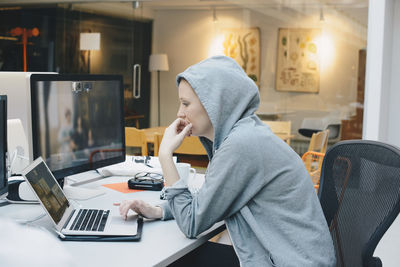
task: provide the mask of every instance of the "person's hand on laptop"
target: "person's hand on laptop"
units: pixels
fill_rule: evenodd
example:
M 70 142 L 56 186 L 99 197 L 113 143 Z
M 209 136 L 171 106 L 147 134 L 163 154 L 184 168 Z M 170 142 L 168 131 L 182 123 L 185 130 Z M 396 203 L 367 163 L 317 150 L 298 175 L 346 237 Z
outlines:
M 125 200 L 120 203 L 114 203 L 114 205 L 119 206 L 120 215 L 121 215 L 126 221 L 129 210 L 132 210 L 142 216 L 149 219 L 158 219 L 162 218 L 162 208 L 157 206 L 153 206 L 141 200 Z

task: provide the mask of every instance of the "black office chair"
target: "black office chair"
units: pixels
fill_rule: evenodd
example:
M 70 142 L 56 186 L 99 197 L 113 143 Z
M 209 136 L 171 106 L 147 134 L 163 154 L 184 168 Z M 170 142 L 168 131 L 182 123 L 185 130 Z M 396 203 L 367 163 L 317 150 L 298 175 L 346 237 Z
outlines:
M 382 237 L 400 212 L 400 149 L 380 142 L 360 140 L 351 140 L 337 143 L 328 150 L 323 162 L 318 195 L 329 227 L 336 251 L 337 266 L 349 266 L 353 267 L 362 266 L 382 266 L 381 260 L 373 255 L 375 248 Z

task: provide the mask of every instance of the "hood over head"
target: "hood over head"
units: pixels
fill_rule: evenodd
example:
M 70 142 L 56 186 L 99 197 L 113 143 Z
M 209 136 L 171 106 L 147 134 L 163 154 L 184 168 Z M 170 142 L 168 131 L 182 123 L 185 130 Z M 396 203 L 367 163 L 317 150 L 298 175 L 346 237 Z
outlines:
M 182 78 L 186 80 L 192 87 L 207 112 L 214 129 L 214 143 L 203 137 L 200 138 L 208 153 L 210 160 L 214 152 L 228 135 L 236 123 L 243 118 L 253 115 L 257 109 L 260 101 L 258 88 L 252 79 L 249 78 L 240 65 L 239 65 L 232 58 L 224 56 L 214 56 L 189 67 L 183 72 L 177 75 L 177 86 Z

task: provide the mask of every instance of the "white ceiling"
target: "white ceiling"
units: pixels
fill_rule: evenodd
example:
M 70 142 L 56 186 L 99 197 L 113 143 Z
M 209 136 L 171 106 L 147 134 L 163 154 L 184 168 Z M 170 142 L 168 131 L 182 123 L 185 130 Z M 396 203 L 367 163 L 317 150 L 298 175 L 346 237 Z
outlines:
M 157 10 L 176 9 L 198 10 L 224 9 L 246 8 L 268 14 L 271 10 L 275 12 L 287 12 L 291 13 L 296 12 L 301 13 L 320 12 L 321 9 L 326 10 L 334 10 L 366 27 L 368 19 L 368 0 L 210 0 L 141 0 L 139 9 L 146 10 L 146 12 L 153 12 Z M 0 0 L 0 4 L 10 5 L 27 4 L 34 4 L 65 3 L 72 4 L 77 8 L 82 8 L 86 10 L 90 9 L 94 12 L 110 13 L 115 15 L 126 16 L 132 13 L 133 7 L 132 0 L 67 0 L 56 1 L 54 0 Z

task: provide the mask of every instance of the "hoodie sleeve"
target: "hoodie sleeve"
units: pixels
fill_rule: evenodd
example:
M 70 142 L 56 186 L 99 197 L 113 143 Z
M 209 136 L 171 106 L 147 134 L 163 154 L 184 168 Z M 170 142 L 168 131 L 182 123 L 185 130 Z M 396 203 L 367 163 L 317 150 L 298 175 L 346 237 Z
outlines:
M 242 207 L 246 205 L 268 181 L 268 177 L 265 179 L 253 179 L 253 177 L 265 177 L 263 168 L 254 168 L 251 166 L 264 166 L 261 163 L 262 159 L 258 157 L 254 158 L 250 155 L 254 155 L 254 146 L 244 145 L 243 142 L 233 142 L 227 138 L 224 143 L 215 154 L 209 165 L 206 176 L 205 182 L 198 194 L 192 195 L 187 188 L 177 185 L 167 189 L 165 193 L 168 203 L 167 213 L 171 212 L 182 232 L 189 238 L 193 238 L 209 228 L 215 223 L 224 219 L 239 211 Z

